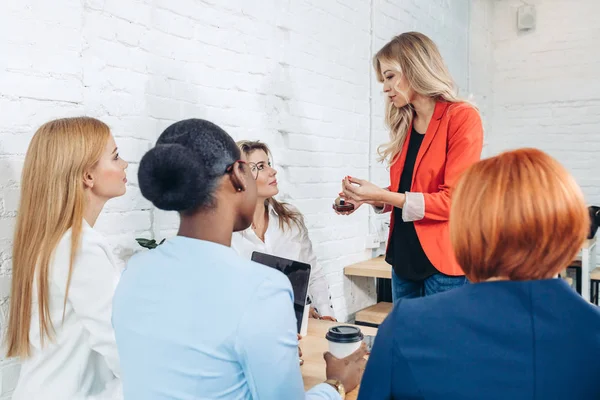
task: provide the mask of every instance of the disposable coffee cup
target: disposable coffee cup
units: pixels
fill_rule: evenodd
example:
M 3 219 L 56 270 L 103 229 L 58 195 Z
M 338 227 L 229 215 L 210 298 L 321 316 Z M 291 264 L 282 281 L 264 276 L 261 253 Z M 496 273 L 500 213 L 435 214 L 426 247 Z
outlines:
M 329 345 L 329 352 L 337 358 L 339 359 L 344 358 L 350 355 L 360 348 L 364 335 L 358 327 L 345 325 L 339 325 L 329 329 L 325 337 L 328 341 Z

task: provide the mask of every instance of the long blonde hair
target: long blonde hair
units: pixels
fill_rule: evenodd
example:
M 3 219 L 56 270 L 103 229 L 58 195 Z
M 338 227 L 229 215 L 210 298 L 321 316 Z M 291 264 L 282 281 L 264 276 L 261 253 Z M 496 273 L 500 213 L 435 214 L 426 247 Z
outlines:
M 424 34 L 417 32 L 406 32 L 395 37 L 375 54 L 373 58 L 373 65 L 379 81 L 383 83 L 384 77 L 380 67 L 382 61 L 395 65 L 397 72 L 405 76 L 411 88 L 418 94 L 432 98 L 437 101 L 456 102 L 463 102 L 457 96 L 454 82 L 442 58 L 438 48 L 434 42 Z M 401 108 L 397 108 L 387 98 L 385 121 L 390 131 L 390 142 L 378 146 L 379 161 L 387 160 L 391 165 L 400 152 L 406 138 L 414 116 L 414 109 L 410 103 Z
M 110 136 L 109 127 L 101 121 L 87 117 L 54 120 L 42 125 L 33 137 L 26 154 L 21 183 L 21 194 L 13 245 L 13 271 L 9 319 L 6 340 L 8 357 L 28 357 L 31 353 L 29 334 L 32 316 L 34 285 L 37 290 L 40 333 L 42 345 L 45 339 L 52 339 L 54 332 L 49 309 L 49 268 L 53 254 L 60 240 L 68 230 L 72 229 L 70 261 L 64 304 L 66 306 L 73 265 L 80 243 L 85 203 L 84 174 L 93 168 L 100 158 Z
M 279 217 L 279 221 L 280 229 L 291 229 L 294 223 L 300 230 L 306 230 L 303 215 L 298 211 L 294 209 L 287 203 L 278 201 L 272 197 L 267 199 L 266 198 L 264 205 L 266 210 L 269 205 L 272 207 Z M 237 142 L 238 147 L 247 157 L 253 152 L 257 150 L 264 151 L 271 160 L 272 158 L 271 151 L 265 143 L 258 141 L 243 140 Z

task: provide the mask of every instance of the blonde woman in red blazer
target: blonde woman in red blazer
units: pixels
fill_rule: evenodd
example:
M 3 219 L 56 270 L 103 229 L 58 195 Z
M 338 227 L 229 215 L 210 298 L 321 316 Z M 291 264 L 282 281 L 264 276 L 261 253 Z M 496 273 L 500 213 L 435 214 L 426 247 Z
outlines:
M 386 122 L 390 130 L 390 142 L 379 147 L 380 160 L 388 162 L 390 171 L 390 186 L 384 189 L 364 180 L 346 176 L 342 182 L 342 196 L 357 208 L 364 203 L 374 206 L 378 212 L 391 212 L 390 234 L 386 254 L 386 261 L 393 266 L 392 281 L 393 300 L 430 295 L 464 285 L 467 281 L 451 250 L 448 223 L 452 188 L 462 172 L 480 159 L 483 142 L 483 129 L 478 111 L 471 105 L 456 98 L 453 81 L 435 44 L 425 35 L 415 32 L 408 32 L 395 37 L 374 56 L 374 67 L 386 96 Z

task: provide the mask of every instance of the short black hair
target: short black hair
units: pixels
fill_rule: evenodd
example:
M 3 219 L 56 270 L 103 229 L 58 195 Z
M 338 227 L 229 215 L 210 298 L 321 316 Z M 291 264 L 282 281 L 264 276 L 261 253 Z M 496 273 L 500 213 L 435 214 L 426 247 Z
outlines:
M 160 209 L 164 210 L 184 212 L 201 208 L 210 208 L 215 204 L 213 195 L 219 180 L 225 173 L 228 166 L 240 159 L 240 151 L 235 142 L 223 129 L 211 122 L 200 119 L 187 119 L 172 124 L 160 135 L 155 146 L 144 155 L 140 163 L 138 173 L 139 185 L 142 195 Z

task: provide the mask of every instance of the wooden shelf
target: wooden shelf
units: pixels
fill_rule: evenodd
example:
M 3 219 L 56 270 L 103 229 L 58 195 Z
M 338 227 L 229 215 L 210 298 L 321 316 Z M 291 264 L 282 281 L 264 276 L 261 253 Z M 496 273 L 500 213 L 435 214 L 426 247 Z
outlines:
M 355 319 L 355 323 L 359 324 L 380 325 L 391 311 L 393 307 L 393 304 L 388 302 L 380 302 L 374 305 L 357 312 Z
M 385 256 L 380 256 L 375 258 L 350 265 L 344 268 L 345 275 L 349 276 L 353 276 L 370 277 L 391 279 L 392 274 L 392 270 L 390 265 L 385 262 Z

